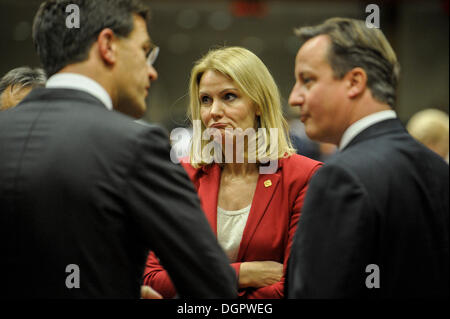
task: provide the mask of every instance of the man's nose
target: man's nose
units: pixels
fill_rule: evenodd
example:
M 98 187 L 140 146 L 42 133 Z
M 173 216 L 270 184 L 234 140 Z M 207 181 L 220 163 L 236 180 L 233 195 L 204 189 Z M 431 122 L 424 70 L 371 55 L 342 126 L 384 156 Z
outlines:
M 223 107 L 221 102 L 217 100 L 213 100 L 210 110 L 210 113 L 213 118 L 223 117 Z
M 158 77 L 158 73 L 155 68 L 151 65 L 148 65 L 148 74 L 150 81 L 156 81 Z
M 290 94 L 288 102 L 291 105 L 289 106 L 295 107 L 299 106 L 300 108 L 303 104 L 305 99 L 304 100 L 304 95 L 298 83 L 296 83 L 292 89 L 292 90 Z

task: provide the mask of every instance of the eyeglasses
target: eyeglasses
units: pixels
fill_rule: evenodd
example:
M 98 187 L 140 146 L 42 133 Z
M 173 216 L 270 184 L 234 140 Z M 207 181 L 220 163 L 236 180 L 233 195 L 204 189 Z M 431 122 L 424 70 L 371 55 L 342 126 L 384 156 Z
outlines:
M 155 62 L 158 56 L 159 52 L 159 47 L 157 46 L 155 46 L 150 52 L 147 58 L 147 64 L 150 66 L 152 66 Z

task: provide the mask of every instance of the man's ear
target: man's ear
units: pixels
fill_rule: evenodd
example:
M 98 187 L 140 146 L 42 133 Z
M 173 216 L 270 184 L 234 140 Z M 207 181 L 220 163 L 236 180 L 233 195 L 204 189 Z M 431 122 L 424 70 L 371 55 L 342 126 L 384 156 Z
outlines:
M 115 64 L 117 57 L 117 38 L 112 30 L 108 28 L 104 28 L 99 34 L 97 38 L 97 43 L 99 51 L 99 55 L 104 62 L 109 65 Z
M 367 84 L 367 75 L 363 68 L 357 67 L 349 71 L 345 76 L 345 78 L 348 84 L 348 97 L 350 98 L 354 98 L 358 96 L 363 93 L 366 88 Z

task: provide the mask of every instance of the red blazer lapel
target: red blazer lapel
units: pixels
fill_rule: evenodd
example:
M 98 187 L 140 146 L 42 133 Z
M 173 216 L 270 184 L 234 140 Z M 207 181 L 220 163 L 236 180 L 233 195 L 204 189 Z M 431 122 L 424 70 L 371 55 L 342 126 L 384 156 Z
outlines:
M 202 200 L 202 207 L 207 218 L 217 238 L 217 215 L 218 195 L 219 187 L 220 183 L 221 169 L 219 165 L 215 164 L 205 170 L 205 174 L 199 181 L 198 195 Z
M 253 236 L 257 228 L 259 223 L 264 215 L 271 200 L 278 186 L 280 178 L 280 173 L 273 174 L 260 174 L 258 179 L 256 188 L 252 203 L 251 209 L 248 218 L 246 225 L 244 229 L 243 235 L 240 246 L 238 255 L 237 260 L 242 260 L 247 250 L 249 243 Z

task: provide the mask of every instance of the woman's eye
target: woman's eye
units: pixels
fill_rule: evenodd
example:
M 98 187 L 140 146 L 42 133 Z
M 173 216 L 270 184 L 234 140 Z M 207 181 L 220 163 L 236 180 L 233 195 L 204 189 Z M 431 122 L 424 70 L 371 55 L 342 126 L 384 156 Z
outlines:
M 201 104 L 208 104 L 210 100 L 211 99 L 207 96 L 201 96 L 200 99 Z
M 231 93 L 227 93 L 224 95 L 224 99 L 227 101 L 232 101 L 238 97 L 235 94 Z

